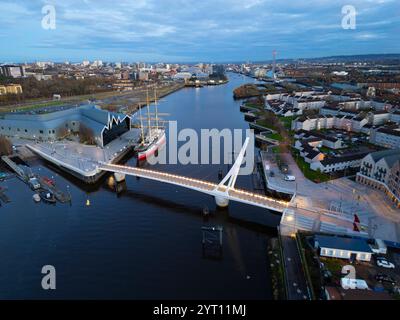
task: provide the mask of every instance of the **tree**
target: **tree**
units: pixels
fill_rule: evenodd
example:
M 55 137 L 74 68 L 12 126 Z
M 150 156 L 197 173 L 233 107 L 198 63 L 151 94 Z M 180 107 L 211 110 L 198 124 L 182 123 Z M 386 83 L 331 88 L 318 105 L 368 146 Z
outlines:
M 95 136 L 93 130 L 85 125 L 84 124 L 80 124 L 79 133 L 80 142 L 85 144 L 94 145 L 96 144 L 95 140 Z
M 60 126 L 60 127 L 56 129 L 56 135 L 58 139 L 62 139 L 66 137 L 69 133 L 68 129 L 66 127 L 62 126 Z
M 11 155 L 13 152 L 12 145 L 9 139 L 4 136 L 0 136 L 0 156 L 7 155 Z

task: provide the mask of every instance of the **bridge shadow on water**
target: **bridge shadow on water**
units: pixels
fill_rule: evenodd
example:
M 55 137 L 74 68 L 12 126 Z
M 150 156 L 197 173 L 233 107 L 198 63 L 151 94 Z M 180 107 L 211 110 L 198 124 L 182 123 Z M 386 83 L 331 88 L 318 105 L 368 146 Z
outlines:
M 258 211 L 264 214 L 274 216 L 274 218 L 280 219 L 280 214 L 275 213 L 268 211 L 266 214 L 264 209 L 259 208 L 255 208 L 251 206 L 233 202 L 229 205 L 234 207 L 233 209 L 229 207 L 225 208 L 221 208 L 215 205 L 214 208 L 208 208 L 206 203 L 205 205 L 209 210 L 208 216 L 203 214 L 204 207 L 192 206 L 152 195 L 142 193 L 137 191 L 129 190 L 127 187 L 122 191 L 118 193 L 113 188 L 105 187 L 105 190 L 110 193 L 115 193 L 116 197 L 121 198 L 127 198 L 166 210 L 172 213 L 176 213 L 190 215 L 194 217 L 203 219 L 204 223 L 210 223 L 214 224 L 223 223 L 233 224 L 249 230 L 270 235 L 277 232 L 276 228 L 278 224 L 274 221 L 268 224 L 263 223 L 259 223 L 241 218 L 236 215 L 234 211 L 240 211 L 253 212 Z

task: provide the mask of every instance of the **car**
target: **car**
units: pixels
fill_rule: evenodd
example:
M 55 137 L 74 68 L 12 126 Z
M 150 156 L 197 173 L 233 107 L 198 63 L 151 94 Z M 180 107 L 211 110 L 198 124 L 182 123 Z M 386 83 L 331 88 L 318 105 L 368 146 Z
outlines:
M 396 281 L 391 277 L 387 275 L 382 273 L 378 273 L 375 277 L 376 280 L 382 283 L 383 282 L 389 283 L 393 285 L 397 284 L 396 283 Z
M 389 269 L 394 269 L 395 267 L 396 266 L 392 263 L 388 261 L 384 258 L 378 258 L 377 257 L 376 262 L 379 267 L 381 267 Z
M 294 181 L 297 179 L 293 176 L 289 175 L 285 175 L 284 178 L 285 181 Z
M 275 175 L 273 171 L 270 171 L 270 177 L 274 177 Z
M 288 173 L 289 171 L 289 166 L 284 164 L 282 164 L 280 169 L 282 169 L 280 170 L 284 173 Z
M 29 179 L 28 183 L 32 190 L 39 190 L 37 189 L 41 188 L 41 184 L 40 184 L 38 179 L 35 177 Z

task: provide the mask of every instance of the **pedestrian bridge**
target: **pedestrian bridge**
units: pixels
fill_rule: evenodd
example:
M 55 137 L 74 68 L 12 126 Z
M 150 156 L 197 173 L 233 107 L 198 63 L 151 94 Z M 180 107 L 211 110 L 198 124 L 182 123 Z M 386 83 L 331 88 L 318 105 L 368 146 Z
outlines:
M 275 199 L 261 194 L 253 193 L 249 191 L 237 189 L 234 187 L 249 141 L 247 138 L 245 143 L 234 164 L 228 174 L 219 184 L 169 173 L 140 168 L 98 162 L 98 170 L 125 175 L 133 176 L 152 180 L 177 186 L 182 187 L 200 192 L 210 195 L 214 197 L 218 206 L 223 207 L 228 206 L 230 200 L 271 210 L 282 213 L 288 208 L 289 202 Z

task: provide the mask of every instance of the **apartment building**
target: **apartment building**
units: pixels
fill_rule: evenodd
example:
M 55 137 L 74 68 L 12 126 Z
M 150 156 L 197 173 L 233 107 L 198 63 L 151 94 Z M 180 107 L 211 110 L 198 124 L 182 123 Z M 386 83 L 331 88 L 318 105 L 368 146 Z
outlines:
M 385 127 L 381 128 L 379 128 L 371 131 L 371 133 L 370 142 L 376 145 L 379 145 L 384 147 L 393 149 L 400 148 L 400 129 L 393 129 Z
M 372 153 L 367 155 L 362 161 L 361 167 L 356 179 L 357 182 L 364 184 L 376 189 L 383 191 L 388 197 L 392 201 L 398 206 L 400 207 L 400 149 L 395 150 L 389 150 Z

